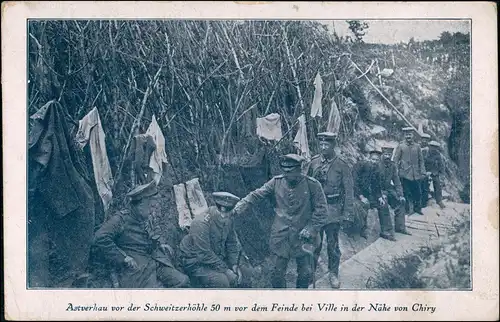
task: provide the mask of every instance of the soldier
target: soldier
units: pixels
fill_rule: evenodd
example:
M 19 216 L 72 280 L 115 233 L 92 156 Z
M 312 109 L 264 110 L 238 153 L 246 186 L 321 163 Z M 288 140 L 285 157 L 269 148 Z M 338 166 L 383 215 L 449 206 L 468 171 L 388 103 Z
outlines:
M 97 249 L 101 251 L 106 259 L 116 266 L 120 287 L 127 288 L 152 288 L 163 287 L 181 288 L 189 286 L 189 278 L 175 268 L 172 262 L 173 253 L 172 249 L 157 232 L 156 227 L 151 227 L 150 213 L 154 197 L 158 191 L 154 180 L 149 183 L 138 186 L 126 195 L 131 198 L 130 211 L 126 211 L 114 216 L 104 223 L 96 233 L 94 242 Z
M 380 163 L 381 173 L 381 184 L 382 194 L 388 205 L 392 207 L 394 211 L 394 224 L 395 232 L 408 235 L 412 235 L 406 230 L 404 206 L 406 202 L 396 165 L 391 159 L 393 152 L 393 148 L 389 147 L 382 147 L 382 159 Z M 389 214 L 389 209 L 384 208 L 383 211 Z
M 180 256 L 183 267 L 190 277 L 194 285 L 206 288 L 228 288 L 237 286 L 239 277 L 241 285 L 241 272 L 238 267 L 239 247 L 233 221 L 230 215 L 233 208 L 240 198 L 227 192 L 214 192 L 212 195 L 217 206 L 209 208 L 205 216 L 200 218 L 195 218 L 191 224 L 188 235 L 183 238 L 180 245 Z
M 438 205 L 443 209 L 445 206 L 442 200 L 442 184 L 441 179 L 444 175 L 444 165 L 443 158 L 439 150 L 441 145 L 435 141 L 431 141 L 429 144 L 429 150 L 425 158 L 425 167 L 427 171 L 427 175 L 432 179 L 434 190 L 434 197 Z
M 413 203 L 413 211 L 419 215 L 423 215 L 421 208 L 421 180 L 424 175 L 425 177 L 425 170 L 422 152 L 419 144 L 414 141 L 413 132 L 413 128 L 409 127 L 406 127 L 402 130 L 405 134 L 405 140 L 398 145 L 394 153 L 394 163 L 396 164 L 402 185 L 406 203 L 405 209 L 408 214 L 410 213 L 410 203 Z
M 317 135 L 320 142 L 320 147 L 321 153 L 312 158 L 308 174 L 318 180 L 321 184 L 327 199 L 328 207 L 326 225 L 321 229 L 320 240 L 320 244 L 315 253 L 316 263 L 318 262 L 319 256 L 322 246 L 323 234 L 326 234 L 328 259 L 329 280 L 333 288 L 340 288 L 340 282 L 338 278 L 341 253 L 339 245 L 339 233 L 342 223 L 351 219 L 353 207 L 353 182 L 351 169 L 346 162 L 336 155 L 335 148 L 337 137 L 336 133 L 326 132 L 322 132 Z
M 430 189 L 429 178 L 428 176 L 424 176 L 421 181 L 421 197 L 422 195 L 421 204 L 422 208 L 425 208 L 427 206 L 429 193 Z M 429 143 L 431 139 L 430 135 L 426 133 L 422 133 L 419 138 L 421 138 L 420 143 L 424 160 L 424 166 L 425 164 L 425 160 L 429 150 Z
M 310 243 L 318 244 L 318 233 L 325 223 L 326 213 L 326 199 L 320 183 L 316 180 L 303 174 L 301 168 L 302 163 L 304 159 L 300 156 L 295 154 L 290 154 L 282 157 L 280 161 L 280 167 L 284 173 L 274 177 L 261 187 L 251 192 L 236 204 L 234 214 L 244 213 L 247 207 L 265 198 L 269 198 L 273 201 L 276 215 L 271 229 L 270 242 L 270 250 L 274 266 L 271 276 L 271 283 L 274 288 L 286 288 L 285 276 L 290 259 L 295 258 L 297 266 L 297 275 L 296 288 L 307 288 L 312 281 L 314 260 L 313 256 L 304 250 L 303 246 Z
M 369 156 L 369 160 L 358 165 L 359 181 L 363 186 L 355 191 L 359 194 L 359 198 L 366 203 L 368 203 L 370 208 L 376 208 L 379 216 L 380 231 L 380 237 L 388 240 L 395 241 L 393 225 L 388 206 L 387 201 L 383 194 L 382 187 L 384 173 L 380 158 L 383 151 L 378 147 L 370 147 L 368 150 Z

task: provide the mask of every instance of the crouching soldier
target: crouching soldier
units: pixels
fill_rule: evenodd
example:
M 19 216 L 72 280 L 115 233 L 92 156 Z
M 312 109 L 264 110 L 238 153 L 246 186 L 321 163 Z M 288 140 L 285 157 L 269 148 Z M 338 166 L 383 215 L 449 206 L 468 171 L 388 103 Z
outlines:
M 309 170 L 310 175 L 319 181 L 323 189 L 327 199 L 327 217 L 324 225 L 321 230 L 320 240 L 320 244 L 315 253 L 316 262 L 317 264 L 322 246 L 323 235 L 326 234 L 328 260 L 329 280 L 332 288 L 340 288 L 339 273 L 339 268 L 341 255 L 341 251 L 339 245 L 339 234 L 342 224 L 347 221 L 352 220 L 353 208 L 353 184 L 352 171 L 348 164 L 335 153 L 335 147 L 337 140 L 337 134 L 329 132 L 322 132 L 317 135 L 320 142 L 320 154 L 312 158 Z
M 229 288 L 235 287 L 242 283 L 242 276 L 238 266 L 239 248 L 233 221 L 231 217 L 231 211 L 240 198 L 232 194 L 225 192 L 214 192 L 212 195 L 217 207 L 210 207 L 204 217 L 195 218 L 191 224 L 188 235 L 183 238 L 180 245 L 180 259 L 185 271 L 190 277 L 194 286 L 206 288 Z
M 320 184 L 317 180 L 302 174 L 301 166 L 304 159 L 300 155 L 290 154 L 282 157 L 280 164 L 283 174 L 274 177 L 259 188 L 250 193 L 235 205 L 234 215 L 243 213 L 250 206 L 265 198 L 269 198 L 274 205 L 275 217 L 271 230 L 270 241 L 270 250 L 274 266 L 271 276 L 271 283 L 274 288 L 286 288 L 285 276 L 290 259 L 295 258 L 297 266 L 297 273 L 296 288 L 308 288 L 314 273 L 314 258 L 303 246 L 309 244 L 318 245 L 318 232 L 324 226 L 326 217 L 326 198 Z
M 120 288 L 156 288 L 160 287 L 175 288 L 189 287 L 189 278 L 174 267 L 172 259 L 173 254 L 170 246 L 166 244 L 159 234 L 157 227 L 151 227 L 152 222 L 150 214 L 154 197 L 158 193 L 155 181 L 151 181 L 150 183 L 138 186 L 127 194 L 130 199 L 130 210 L 117 214 L 104 223 L 96 233 L 94 243 L 97 250 L 102 252 L 104 256 L 117 270 Z

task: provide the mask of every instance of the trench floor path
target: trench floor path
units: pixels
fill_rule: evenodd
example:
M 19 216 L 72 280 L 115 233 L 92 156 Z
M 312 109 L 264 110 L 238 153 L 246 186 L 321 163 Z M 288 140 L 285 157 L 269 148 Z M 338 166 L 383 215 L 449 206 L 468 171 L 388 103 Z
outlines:
M 412 235 L 395 234 L 396 242 L 386 240 L 378 237 L 379 231 L 376 211 L 370 211 L 368 218 L 368 240 L 361 241 L 340 235 L 340 246 L 343 253 L 339 271 L 341 284 L 341 289 L 353 290 L 370 288 L 370 281 L 375 278 L 380 263 L 389 263 L 392 259 L 401 257 L 410 252 L 446 236 L 454 221 L 462 217 L 465 211 L 470 212 L 470 205 L 445 201 L 446 208 L 442 209 L 434 203 L 423 209 L 424 215 L 412 215 L 407 217 L 406 224 L 408 230 Z M 327 277 L 325 260 L 327 255 L 322 251 L 322 256 L 316 275 L 316 289 L 331 289 Z

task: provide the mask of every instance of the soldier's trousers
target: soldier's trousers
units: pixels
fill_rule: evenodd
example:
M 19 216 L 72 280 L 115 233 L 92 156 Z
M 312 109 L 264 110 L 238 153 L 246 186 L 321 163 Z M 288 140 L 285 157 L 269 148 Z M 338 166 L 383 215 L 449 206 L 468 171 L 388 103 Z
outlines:
M 393 235 L 394 231 L 399 232 L 405 231 L 405 215 L 403 207 L 404 207 L 403 203 L 399 200 L 395 191 L 387 191 L 387 204 L 377 207 L 378 212 L 381 231 L 382 234 Z M 394 227 L 390 214 L 389 205 L 394 211 Z
M 410 203 L 413 203 L 413 212 L 421 212 L 421 202 L 422 198 L 421 193 L 421 180 L 410 180 L 401 177 L 401 182 L 406 200 L 405 210 L 408 214 L 410 211 Z
M 296 288 L 308 288 L 312 281 L 313 270 L 312 266 L 313 262 L 312 256 L 308 255 L 297 257 L 296 258 L 297 273 Z M 282 256 L 272 255 L 273 266 L 273 270 L 271 274 L 271 283 L 273 288 L 286 288 L 286 281 L 285 277 L 287 270 L 288 264 L 291 258 L 280 257 Z
M 171 288 L 185 288 L 189 287 L 190 283 L 189 277 L 184 274 L 178 270 L 160 263 L 157 263 L 157 267 L 156 271 L 158 280 L 162 283 L 164 287 Z
M 425 178 L 421 180 L 421 206 L 426 208 L 429 198 L 428 196 L 430 191 L 430 186 L 429 181 L 427 177 L 425 177 Z
M 211 288 L 233 288 L 237 286 L 235 281 L 230 281 L 228 277 L 224 272 L 220 272 L 206 266 L 199 266 L 194 268 L 187 271 L 188 274 L 191 279 L 191 283 L 194 287 Z
M 340 263 L 341 253 L 339 245 L 339 239 L 340 223 L 330 223 L 323 227 L 320 233 L 320 243 L 318 247 L 314 252 L 315 262 L 315 267 L 317 267 L 320 254 L 322 248 L 323 240 L 324 235 L 326 235 L 327 243 L 328 265 L 328 270 L 338 276 L 339 272 L 339 267 Z
M 434 197 L 437 203 L 443 202 L 442 201 L 442 185 L 441 180 L 439 174 L 435 174 L 437 175 L 432 175 L 431 178 L 433 183 L 434 193 Z

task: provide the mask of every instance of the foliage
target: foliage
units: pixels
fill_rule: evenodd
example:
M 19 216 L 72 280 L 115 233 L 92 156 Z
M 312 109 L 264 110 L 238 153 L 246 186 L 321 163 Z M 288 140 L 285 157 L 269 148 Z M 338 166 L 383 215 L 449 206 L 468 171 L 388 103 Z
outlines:
M 347 20 L 347 22 L 349 26 L 349 28 L 354 35 L 357 42 L 363 42 L 363 38 L 366 33 L 366 31 L 369 27 L 368 23 L 358 20 Z

